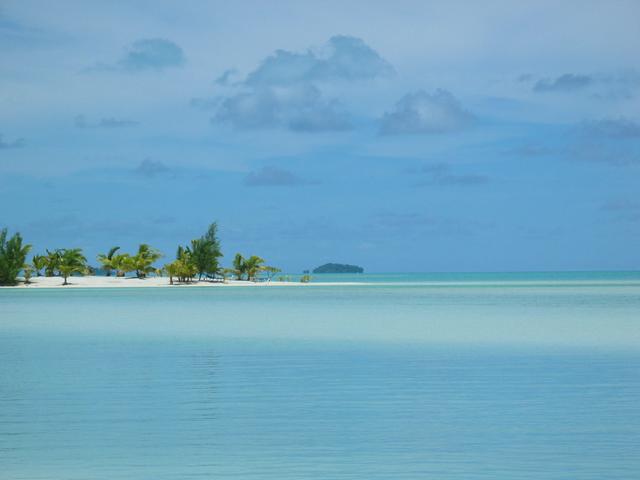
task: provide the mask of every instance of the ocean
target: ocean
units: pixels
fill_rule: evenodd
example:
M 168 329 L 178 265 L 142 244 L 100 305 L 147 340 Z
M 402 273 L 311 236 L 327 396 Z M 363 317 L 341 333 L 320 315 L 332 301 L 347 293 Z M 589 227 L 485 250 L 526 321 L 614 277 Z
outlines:
M 0 289 L 0 479 L 329 479 L 640 479 L 640 273 L 534 273 L 536 274 L 413 274 L 313 276 L 314 282 L 343 280 L 357 284 L 284 287 L 49 289 Z

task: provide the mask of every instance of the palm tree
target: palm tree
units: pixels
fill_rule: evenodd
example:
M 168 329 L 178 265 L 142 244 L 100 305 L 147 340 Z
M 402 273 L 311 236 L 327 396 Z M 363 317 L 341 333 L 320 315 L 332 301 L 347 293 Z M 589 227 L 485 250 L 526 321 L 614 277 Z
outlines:
M 209 227 L 206 233 L 201 237 L 191 241 L 191 246 L 186 248 L 191 252 L 192 260 L 196 267 L 200 281 L 203 275 L 216 275 L 219 271 L 219 259 L 222 255 L 220 244 L 217 234 L 217 223 L 213 222 Z
M 170 282 L 170 286 L 174 284 L 173 279 L 173 277 L 178 275 L 179 268 L 175 261 L 164 266 L 164 269 L 169 277 Z
M 132 258 L 129 254 L 124 254 L 114 255 L 111 261 L 113 269 L 116 270 L 116 276 L 121 277 L 126 276 L 126 273 L 135 270 L 135 266 Z
M 34 255 L 32 259 L 32 264 L 36 273 L 37 277 L 41 276 L 41 270 L 45 268 L 47 264 L 47 257 L 46 257 L 42 255 Z
M 17 282 L 17 276 L 23 268 L 25 264 L 26 257 L 31 249 L 31 245 L 23 245 L 21 235 L 17 232 L 9 239 L 7 239 L 8 232 L 6 228 L 0 230 L 0 285 L 15 285 Z
M 50 277 L 54 276 L 59 269 L 60 255 L 60 251 L 56 250 L 52 251 L 46 250 L 47 256 L 46 254 L 45 276 Z
M 184 283 L 190 283 L 193 277 L 198 273 L 198 269 L 192 257 L 190 249 L 179 246 L 177 251 L 176 258 L 172 263 L 166 264 L 164 268 L 169 277 L 170 285 L 173 285 L 173 276 L 177 277 L 178 281 Z
M 60 250 L 59 262 L 58 269 L 63 277 L 64 281 L 63 285 L 68 285 L 68 277 L 75 273 L 84 273 L 86 270 L 86 261 L 87 261 L 80 248 L 76 248 L 72 249 L 66 249 Z
M 184 248 L 179 245 L 177 252 L 175 263 L 177 268 L 177 275 L 180 282 L 190 283 L 193 277 L 198 273 L 198 269 L 193 257 L 192 253 L 189 248 Z
M 104 254 L 99 254 L 96 259 L 102 264 L 102 268 L 106 271 L 106 276 L 111 276 L 112 270 L 116 269 L 113 262 L 115 253 L 121 248 L 117 246 L 111 248 L 106 255 Z
M 239 253 L 237 253 L 234 258 L 233 263 L 233 269 L 237 280 L 242 280 L 242 276 L 246 271 L 246 265 L 244 257 Z
M 258 256 L 253 255 L 249 258 L 245 260 L 244 265 L 248 281 L 255 281 L 259 272 L 262 270 L 265 260 Z
M 140 244 L 139 246 L 138 253 L 132 257 L 135 267 L 137 278 L 145 278 L 150 273 L 154 272 L 156 268 L 151 265 L 163 256 L 158 250 L 151 247 L 147 244 Z

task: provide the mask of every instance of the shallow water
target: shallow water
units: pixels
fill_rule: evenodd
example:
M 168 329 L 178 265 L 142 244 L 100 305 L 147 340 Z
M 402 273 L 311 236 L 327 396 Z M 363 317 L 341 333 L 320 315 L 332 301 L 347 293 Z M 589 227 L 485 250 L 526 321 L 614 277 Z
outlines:
M 423 478 L 454 479 L 637 479 L 640 473 L 640 287 L 631 279 L 618 279 L 604 286 L 555 284 L 404 285 L 289 288 L 18 290 L 0 290 L 0 479 L 148 479 L 223 478 L 272 479 Z

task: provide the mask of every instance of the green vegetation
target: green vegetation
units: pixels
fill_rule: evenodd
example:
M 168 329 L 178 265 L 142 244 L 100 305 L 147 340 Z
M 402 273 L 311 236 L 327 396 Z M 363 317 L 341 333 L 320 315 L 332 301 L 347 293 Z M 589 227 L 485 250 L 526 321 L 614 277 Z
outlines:
M 30 245 L 23 245 L 22 237 L 19 233 L 15 233 L 11 238 L 7 239 L 8 235 L 8 231 L 6 228 L 0 231 L 0 285 L 13 285 L 17 284 L 17 278 L 20 272 L 24 268 L 26 259 L 31 247 Z
M 242 280 L 243 276 L 246 272 L 246 266 L 244 257 L 239 253 L 237 253 L 234 258 L 233 263 L 233 269 L 231 269 L 236 276 L 236 280 Z
M 217 223 L 213 222 L 209 227 L 206 233 L 198 239 L 192 240 L 190 247 L 186 247 L 190 255 L 191 261 L 196 268 L 199 279 L 200 281 L 204 275 L 209 276 L 214 276 L 219 273 L 219 259 L 222 255 L 219 240 L 217 236 Z
M 146 244 L 140 244 L 137 255 L 130 257 L 135 271 L 138 278 L 144 278 L 149 274 L 154 272 L 155 268 L 152 264 L 162 257 L 162 253 Z
M 114 259 L 115 253 L 121 248 L 118 246 L 111 248 L 107 254 L 98 254 L 97 258 L 106 274 L 106 276 L 111 276 L 112 271 L 117 269 L 114 263 Z
M 135 270 L 135 266 L 131 256 L 127 253 L 115 255 L 111 260 L 113 268 L 116 272 L 116 277 L 124 277 L 127 273 Z
M 185 247 L 179 245 L 176 255 L 176 260 L 166 265 L 164 269 L 169 277 L 170 282 L 173 286 L 173 278 L 177 277 L 178 281 L 182 283 L 190 283 L 197 274 L 198 280 L 202 280 L 203 276 L 213 278 L 220 273 L 219 260 L 222 255 L 219 240 L 217 236 L 217 223 L 213 222 L 209 227 L 206 233 L 198 239 L 191 240 L 190 245 Z
M 147 244 L 140 244 L 135 254 L 121 252 L 119 246 L 114 246 L 106 253 L 97 255 L 96 259 L 107 277 L 114 274 L 119 277 L 124 277 L 131 272 L 135 272 L 136 277 L 141 279 L 151 275 L 161 276 L 166 273 L 172 286 L 176 280 L 180 283 L 191 283 L 195 278 L 227 281 L 227 277 L 232 275 L 238 280 L 257 282 L 261 274 L 265 273 L 267 282 L 282 270 L 267 265 L 262 257 L 254 255 L 245 258 L 241 253 L 236 254 L 232 263 L 232 268 L 221 268 L 220 261 L 222 255 L 218 233 L 217 223 L 213 222 L 202 237 L 194 239 L 186 246 L 178 246 L 175 260 L 158 269 L 154 264 L 163 256 L 161 252 Z M 33 256 L 29 265 L 24 262 L 32 246 L 22 244 L 22 238 L 18 232 L 8 240 L 6 228 L 0 232 L 0 285 L 14 285 L 18 283 L 18 275 L 23 271 L 25 283 L 29 283 L 33 275 L 41 276 L 43 271 L 46 277 L 61 276 L 64 280 L 63 285 L 69 285 L 68 278 L 76 274 L 95 274 L 95 269 L 87 264 L 87 260 L 80 248 L 45 250 L 46 254 Z
M 328 263 L 313 269 L 312 273 L 316 274 L 327 273 L 364 273 L 364 268 L 354 265 L 332 263 Z
M 139 244 L 138 251 L 134 256 L 127 253 L 115 254 L 121 247 L 112 247 L 107 254 L 101 254 L 97 256 L 97 260 L 101 263 L 102 267 L 105 271 L 107 276 L 110 276 L 112 271 L 116 270 L 116 276 L 123 277 L 130 272 L 135 272 L 137 278 L 145 278 L 150 274 L 157 274 L 157 268 L 152 265 L 162 257 L 162 253 L 147 244 Z
M 31 283 L 31 277 L 32 277 L 35 270 L 33 266 L 28 264 L 25 264 L 23 270 L 24 283 L 27 285 Z
M 59 254 L 58 250 L 51 252 L 48 250 L 46 250 L 47 256 L 46 254 L 45 269 L 45 276 L 50 277 L 54 276 L 58 274 Z
M 308 274 L 306 274 L 302 276 L 300 280 L 301 283 L 310 283 L 311 281 L 311 276 Z
M 72 249 L 66 249 L 58 250 L 59 254 L 58 271 L 59 269 L 60 274 L 64 279 L 63 285 L 68 285 L 68 277 L 75 273 L 85 274 L 87 267 L 87 261 L 80 248 L 76 248 Z
M 45 256 L 39 255 L 34 255 L 32 259 L 32 264 L 35 272 L 38 277 L 41 276 L 41 270 L 42 270 L 46 267 L 47 263 L 47 259 Z
M 255 255 L 245 258 L 242 254 L 238 253 L 234 256 L 233 264 L 233 268 L 225 270 L 225 273 L 230 273 L 236 276 L 236 280 L 241 280 L 245 279 L 254 282 L 258 280 L 258 277 L 261 272 L 267 272 L 267 280 L 271 280 L 273 276 L 282 270 L 275 267 L 267 266 L 264 259 Z
M 169 278 L 170 284 L 171 285 L 175 284 L 174 283 L 173 278 L 174 276 L 178 276 L 179 267 L 176 262 L 177 262 L 177 260 L 169 264 L 166 264 L 163 269 L 167 274 Z
M 248 281 L 256 281 L 258 273 L 262 271 L 265 267 L 265 260 L 258 256 L 254 255 L 245 260 L 245 270 L 247 277 Z
M 172 286 L 174 284 L 173 277 L 177 277 L 178 281 L 182 283 L 190 283 L 198 273 L 198 269 L 192 255 L 191 251 L 187 248 L 180 246 L 179 245 L 176 256 L 176 260 L 169 264 L 165 265 L 164 269 L 169 277 L 170 283 Z

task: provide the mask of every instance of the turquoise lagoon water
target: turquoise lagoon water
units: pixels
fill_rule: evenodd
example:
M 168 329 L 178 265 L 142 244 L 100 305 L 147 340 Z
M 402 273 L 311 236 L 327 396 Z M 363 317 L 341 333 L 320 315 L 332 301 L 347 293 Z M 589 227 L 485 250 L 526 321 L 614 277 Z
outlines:
M 522 283 L 551 283 L 555 285 L 559 283 L 578 283 L 625 282 L 640 282 L 640 272 L 634 271 L 616 271 L 612 272 L 602 271 L 591 272 L 587 271 L 577 271 L 573 272 L 495 272 L 489 273 L 469 272 L 425 273 L 374 273 L 352 274 L 311 274 L 313 282 L 317 283 L 336 282 L 381 283 L 435 284 L 446 283 L 479 283 L 483 284 L 508 282 L 509 284 Z M 299 280 L 302 275 L 291 275 L 292 279 Z
M 378 276 L 376 284 L 310 287 L 28 290 L 0 289 L 0 479 L 219 479 L 640 479 L 640 274 L 608 274 L 486 275 L 458 276 L 408 275 Z

